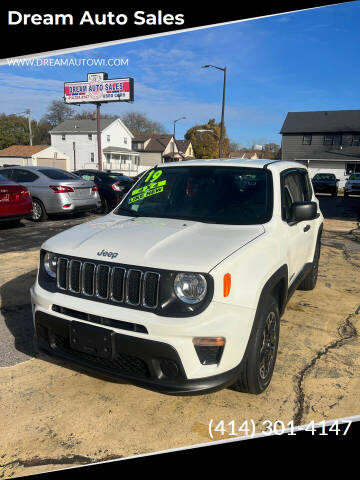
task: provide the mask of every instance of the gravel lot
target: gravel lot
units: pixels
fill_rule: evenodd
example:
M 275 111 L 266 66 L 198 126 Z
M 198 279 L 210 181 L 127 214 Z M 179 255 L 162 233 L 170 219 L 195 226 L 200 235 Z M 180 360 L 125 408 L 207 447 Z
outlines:
M 40 224 L 24 221 L 22 226 L 13 229 L 0 227 L 0 293 L 1 306 L 0 327 L 0 417 L 2 421 L 2 435 L 0 439 L 0 478 L 36 473 L 66 466 L 150 452 L 210 441 L 208 423 L 210 419 L 229 421 L 234 419 L 238 427 L 245 420 L 253 419 L 259 430 L 264 419 L 288 421 L 292 420 L 297 424 L 343 417 L 358 414 L 358 398 L 360 386 L 360 343 L 358 334 L 360 327 L 360 238 L 359 234 L 360 198 L 320 197 L 322 211 L 326 217 L 318 285 L 313 292 L 295 292 L 282 318 L 278 358 L 272 383 L 266 392 L 259 396 L 240 394 L 228 389 L 212 394 L 193 397 L 171 397 L 139 388 L 125 382 L 107 382 L 76 367 L 33 351 L 29 288 L 35 279 L 39 247 L 45 239 L 66 228 L 88 220 L 93 217 L 59 218 Z M 229 437 L 216 434 L 215 440 Z

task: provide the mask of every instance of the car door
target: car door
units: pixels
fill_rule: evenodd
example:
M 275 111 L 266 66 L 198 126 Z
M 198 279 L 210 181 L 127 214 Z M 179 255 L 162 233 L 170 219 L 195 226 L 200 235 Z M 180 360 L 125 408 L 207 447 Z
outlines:
M 281 188 L 283 231 L 285 238 L 285 246 L 288 260 L 289 278 L 289 284 L 298 276 L 311 256 L 311 251 L 313 248 L 314 220 L 295 223 L 291 222 L 291 207 L 292 203 L 300 201 L 312 201 L 312 190 L 306 169 L 292 169 L 282 173 L 281 178 Z
M 25 186 L 30 192 L 31 196 L 34 196 L 38 197 L 38 195 L 36 189 L 36 183 L 35 183 L 39 178 L 39 177 L 35 172 L 28 170 L 17 168 L 12 170 L 11 179 L 15 182 Z

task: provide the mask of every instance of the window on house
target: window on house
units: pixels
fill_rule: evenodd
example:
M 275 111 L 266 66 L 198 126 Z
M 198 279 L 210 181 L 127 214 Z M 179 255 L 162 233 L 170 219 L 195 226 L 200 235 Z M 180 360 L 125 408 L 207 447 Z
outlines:
M 110 142 L 110 135 L 107 135 L 107 142 Z
M 360 135 L 353 135 L 352 140 L 352 146 L 360 146 Z
M 347 163 L 346 166 L 346 175 L 349 175 L 353 173 L 360 173 L 360 163 Z
M 311 145 L 312 139 L 312 135 L 310 134 L 306 134 L 304 135 L 303 136 L 303 142 L 301 142 L 305 145 Z
M 88 140 L 92 141 L 92 134 L 88 134 Z
M 90 161 L 93 162 L 95 161 L 95 155 L 92 151 L 90 154 Z
M 62 134 L 62 140 L 66 140 L 66 135 L 64 134 Z
M 127 137 L 124 137 L 124 144 L 127 144 Z
M 341 145 L 342 143 L 342 135 L 337 135 L 326 134 L 328 135 L 324 135 L 324 145 Z
M 342 143 L 342 135 L 334 135 L 333 140 L 333 145 L 341 145 Z

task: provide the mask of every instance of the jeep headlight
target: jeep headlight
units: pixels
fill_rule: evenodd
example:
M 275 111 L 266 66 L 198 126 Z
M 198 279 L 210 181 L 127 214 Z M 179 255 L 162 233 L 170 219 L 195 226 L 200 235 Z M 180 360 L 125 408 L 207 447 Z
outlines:
M 58 257 L 55 253 L 46 252 L 44 256 L 44 268 L 46 272 L 50 277 L 55 278 L 56 276 L 57 265 Z
M 180 273 L 176 275 L 174 282 L 174 290 L 178 298 L 182 301 L 188 304 L 195 304 L 201 302 L 205 297 L 207 290 L 207 283 L 205 278 L 203 275 L 195 273 Z

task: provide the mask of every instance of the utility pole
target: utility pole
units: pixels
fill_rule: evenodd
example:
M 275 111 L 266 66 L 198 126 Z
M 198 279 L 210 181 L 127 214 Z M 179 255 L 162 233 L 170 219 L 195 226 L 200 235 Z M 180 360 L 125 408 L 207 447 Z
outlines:
M 31 120 L 31 113 L 30 109 L 28 109 L 24 111 L 28 116 L 29 135 L 29 139 L 30 145 L 33 145 L 32 141 L 32 137 Z
M 97 118 L 97 135 L 98 155 L 98 170 L 101 171 L 102 171 L 102 157 L 101 138 L 100 118 L 100 107 L 101 103 L 99 102 L 96 103 L 97 110 L 96 114 Z

